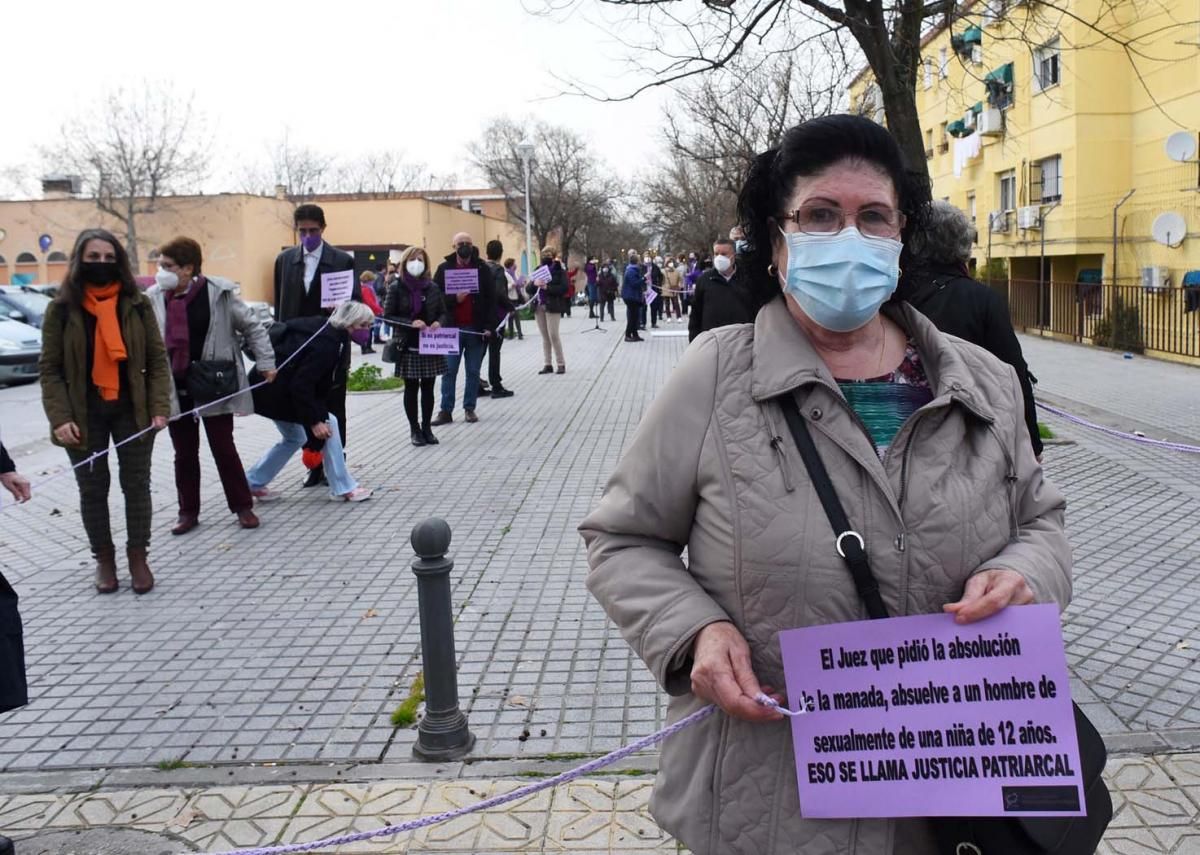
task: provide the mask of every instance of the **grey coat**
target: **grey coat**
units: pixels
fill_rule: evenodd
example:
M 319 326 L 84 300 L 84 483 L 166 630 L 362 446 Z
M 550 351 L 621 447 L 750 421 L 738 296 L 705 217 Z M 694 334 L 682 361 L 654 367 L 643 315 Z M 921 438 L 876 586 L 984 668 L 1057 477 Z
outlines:
M 225 278 L 206 275 L 211 312 L 209 329 L 205 339 L 203 354 L 203 360 L 233 360 L 237 367 L 239 388 L 243 392 L 229 401 L 205 409 L 201 415 L 249 414 L 254 412 L 252 396 L 247 390 L 249 385 L 247 378 L 241 349 L 243 340 L 248 343 L 255 356 L 255 362 L 260 371 L 273 370 L 275 366 L 275 357 L 266 328 L 256 320 L 251 310 L 238 296 L 235 283 Z M 150 300 L 164 338 L 166 327 L 166 299 L 164 291 L 157 284 L 147 289 L 146 295 Z M 179 406 L 173 376 L 170 380 L 171 416 L 179 415 Z
M 754 672 L 763 684 L 785 687 L 778 634 L 783 629 L 867 618 L 775 397 L 793 393 L 851 521 L 862 534 L 888 610 L 895 615 L 933 614 L 960 597 L 967 578 L 985 569 L 1008 568 L 1022 573 L 1039 601 L 1065 606 L 1070 596 L 1071 551 L 1063 530 L 1065 499 L 1045 478 L 1033 455 L 1023 420 L 1021 387 L 1012 369 L 979 348 L 942 333 L 908 305 L 887 312 L 915 339 L 936 398 L 906 421 L 882 462 L 827 369 L 780 299 L 764 307 L 754 323 L 723 327 L 698 337 L 652 403 L 597 507 L 579 526 L 588 547 L 588 587 L 669 695 L 669 722 L 706 705 L 690 692 L 691 648 L 696 632 L 711 622 L 731 620 L 750 643 Z M 925 820 L 807 820 L 801 817 L 789 722 L 749 723 L 719 713 L 665 741 L 650 809 L 660 825 L 699 855 L 922 855 L 934 851 Z

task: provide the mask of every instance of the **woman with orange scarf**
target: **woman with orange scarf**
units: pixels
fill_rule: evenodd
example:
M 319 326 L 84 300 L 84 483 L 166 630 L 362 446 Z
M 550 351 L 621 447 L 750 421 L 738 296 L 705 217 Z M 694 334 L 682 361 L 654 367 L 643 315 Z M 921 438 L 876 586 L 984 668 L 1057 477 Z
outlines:
M 151 305 L 136 284 L 125 249 L 109 231 L 91 228 L 78 236 L 55 302 L 47 307 L 42 330 L 43 346 L 39 367 L 43 404 L 52 432 L 52 441 L 66 449 L 80 490 L 81 516 L 96 563 L 95 587 L 99 593 L 113 593 L 119 588 L 108 506 L 110 479 L 108 454 L 88 459 L 115 443 L 120 483 L 126 506 L 127 554 L 132 589 L 140 595 L 151 591 L 155 581 L 147 561 L 152 511 L 149 475 L 154 432 L 124 444 L 119 444 L 147 428 L 163 429 L 170 414 L 170 376 L 164 343 Z

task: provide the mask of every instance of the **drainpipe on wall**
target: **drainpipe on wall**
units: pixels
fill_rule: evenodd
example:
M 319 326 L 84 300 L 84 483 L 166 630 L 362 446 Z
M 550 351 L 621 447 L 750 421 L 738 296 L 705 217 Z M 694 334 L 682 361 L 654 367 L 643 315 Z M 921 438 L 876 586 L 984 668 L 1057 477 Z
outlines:
M 1111 262 L 1112 278 L 1114 286 L 1118 284 L 1117 272 L 1118 272 L 1117 262 L 1118 242 L 1118 211 L 1129 198 L 1136 192 L 1136 187 L 1127 192 L 1116 204 L 1113 210 L 1112 233 L 1112 255 Z

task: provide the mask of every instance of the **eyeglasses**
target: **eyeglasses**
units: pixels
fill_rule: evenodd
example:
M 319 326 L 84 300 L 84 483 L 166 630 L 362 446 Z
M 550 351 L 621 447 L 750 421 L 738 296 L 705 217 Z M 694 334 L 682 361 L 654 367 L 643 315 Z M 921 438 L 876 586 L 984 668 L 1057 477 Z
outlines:
M 840 232 L 845 228 L 848 220 L 853 221 L 859 231 L 868 236 L 894 239 L 900 236 L 906 222 L 905 214 L 885 206 L 871 206 L 849 213 L 836 206 L 818 204 L 802 206 L 781 218 L 796 224 L 800 232 L 808 234 L 828 234 Z

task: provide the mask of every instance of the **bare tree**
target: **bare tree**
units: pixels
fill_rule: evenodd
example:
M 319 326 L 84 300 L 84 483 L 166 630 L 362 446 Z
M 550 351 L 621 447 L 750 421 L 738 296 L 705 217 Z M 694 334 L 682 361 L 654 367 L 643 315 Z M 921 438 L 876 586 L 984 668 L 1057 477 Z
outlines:
M 524 190 L 524 166 L 518 150 L 519 143 L 529 135 L 535 146 L 530 175 L 530 225 L 539 245 L 546 245 L 551 232 L 558 231 L 564 257 L 588 225 L 598 222 L 607 215 L 613 194 L 604 179 L 604 171 L 583 137 L 568 129 L 531 120 L 522 124 L 507 118 L 498 118 L 489 123 L 480 140 L 468 146 L 472 160 L 494 186 L 503 190 L 509 199 L 509 213 L 515 220 L 525 223 Z
M 273 194 L 276 187 L 283 187 L 287 198 L 294 201 L 316 193 L 325 192 L 327 183 L 333 178 L 335 160 L 333 156 L 293 142 L 290 129 L 285 128 L 279 138 L 268 144 L 266 162 L 254 164 L 244 169 L 240 179 L 241 188 L 245 192 L 263 195 Z
M 368 152 L 344 163 L 334 170 L 333 182 L 339 192 L 356 192 L 369 193 L 402 192 L 432 188 L 438 181 L 423 163 L 406 161 L 404 154 L 398 150 L 380 150 Z
M 674 84 L 723 69 L 744 53 L 757 56 L 797 52 L 820 42 L 839 60 L 860 58 L 869 69 L 879 90 L 880 105 L 914 172 L 929 180 L 916 98 L 923 37 L 935 26 L 952 26 L 961 21 L 974 24 L 1006 12 L 1017 4 L 1011 0 L 764 0 L 543 0 L 544 12 L 558 14 L 581 6 L 621 7 L 632 18 L 624 26 L 610 22 L 609 31 L 644 34 L 644 42 L 626 42 L 630 62 L 649 78 L 629 91 L 612 95 L 578 84 L 575 90 L 606 100 L 626 100 L 650 88 Z M 1162 33 L 1134 36 L 1129 22 L 1143 0 L 1101 0 L 1086 12 L 1069 0 L 1020 0 L 1023 7 L 1016 37 L 1034 39 L 1063 20 L 1081 24 L 1098 42 L 1117 47 L 1130 62 L 1144 91 L 1158 103 L 1138 62 L 1156 61 L 1148 42 L 1162 38 Z M 1193 38 L 1197 19 L 1175 21 L 1182 38 Z
M 727 185 L 725 177 L 717 165 L 690 157 L 676 148 L 669 153 L 669 160 L 666 166 L 647 175 L 640 184 L 637 194 L 645 229 L 666 247 L 681 247 L 698 251 L 710 246 L 718 236 L 725 236 L 736 220 L 736 194 Z
M 96 108 L 65 123 L 56 145 L 42 150 L 42 156 L 49 171 L 82 177 L 83 191 L 94 200 L 99 210 L 117 220 L 134 268 L 139 268 L 139 219 L 163 208 L 163 197 L 196 189 L 207 173 L 209 145 L 203 134 L 204 120 L 193 111 L 193 97 L 178 98 L 170 88 L 147 84 L 137 91 L 118 89 L 105 96 Z

